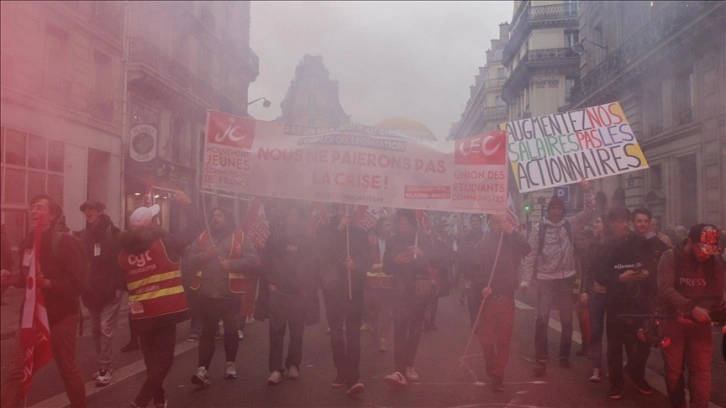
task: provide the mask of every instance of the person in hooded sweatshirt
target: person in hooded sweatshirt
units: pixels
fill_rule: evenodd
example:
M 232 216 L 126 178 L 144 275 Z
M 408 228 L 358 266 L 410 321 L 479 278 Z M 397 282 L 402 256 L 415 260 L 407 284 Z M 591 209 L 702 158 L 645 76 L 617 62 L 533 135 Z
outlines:
M 607 216 L 609 232 L 601 250 L 597 255 L 595 281 L 606 288 L 605 304 L 606 308 L 607 362 L 611 386 L 607 397 L 614 400 L 621 399 L 624 393 L 623 364 L 623 347 L 628 355 L 628 372 L 641 394 L 648 395 L 652 394 L 653 390 L 644 378 L 646 360 L 649 354 L 650 344 L 640 341 L 637 336 L 637 331 L 642 327 L 643 319 L 623 316 L 648 314 L 652 312 L 652 300 L 655 295 L 655 280 L 656 274 L 645 238 L 630 231 L 631 214 L 625 207 L 615 207 L 610 210 Z
M 572 340 L 573 314 L 572 290 L 576 274 L 573 238 L 579 235 L 594 216 L 594 201 L 589 181 L 584 181 L 580 183 L 583 191 L 584 210 L 571 217 L 565 217 L 565 203 L 558 196 L 553 196 L 548 205 L 546 216 L 532 231 L 529 240 L 531 251 L 522 261 L 521 269 L 522 277 L 520 285 L 521 291 L 526 294 L 527 289 L 534 279 L 538 283 L 535 331 L 535 363 L 534 376 L 542 376 L 546 374 L 546 366 L 548 359 L 548 325 L 550 312 L 553 307 L 558 307 L 562 326 L 560 341 L 559 358 L 560 367 L 568 370 L 571 366 L 569 360 Z
M 236 230 L 233 217 L 228 211 L 218 207 L 212 210 L 209 224 L 210 230 L 202 232 L 190 249 L 186 261 L 193 274 L 189 288 L 196 292 L 200 318 L 202 322 L 202 332 L 199 339 L 198 368 L 191 378 L 192 383 L 203 386 L 209 386 L 210 380 L 208 372 L 215 349 L 215 335 L 218 329 L 218 322 L 222 320 L 224 327 L 224 345 L 226 362 L 224 379 L 233 379 L 237 377 L 235 362 L 239 343 L 238 330 L 238 317 L 242 295 L 247 290 L 245 278 L 256 273 L 256 269 L 259 265 L 259 259 L 251 240 L 246 238 L 242 230 Z
M 89 290 L 81 294 L 85 306 L 89 309 L 94 343 L 99 359 L 99 370 L 93 375 L 97 386 L 104 386 L 109 384 L 111 380 L 113 356 L 113 338 L 117 325 L 118 315 L 121 303 L 121 299 L 126 288 L 125 280 L 117 260 L 119 251 L 118 234 L 120 230 L 114 225 L 108 215 L 104 213 L 105 207 L 104 203 L 88 200 L 79 207 L 86 217 L 86 227 L 77 233 L 82 242 L 90 263 L 90 281 L 87 286 Z
M 138 334 L 147 374 L 146 378 L 132 403 L 131 407 L 145 407 L 152 399 L 156 408 L 165 408 L 167 404 L 163 383 L 173 363 L 177 323 L 188 319 L 187 305 L 178 262 L 187 246 L 197 237 L 201 229 L 197 214 L 187 196 L 177 191 L 174 195 L 174 201 L 181 203 L 186 211 L 187 226 L 176 234 L 167 234 L 154 220 L 160 210 L 159 205 L 143 206 L 136 209 L 129 217 L 129 230 L 123 232 L 118 236 L 122 248 L 118 260 L 124 274 L 129 295 L 130 325 Z

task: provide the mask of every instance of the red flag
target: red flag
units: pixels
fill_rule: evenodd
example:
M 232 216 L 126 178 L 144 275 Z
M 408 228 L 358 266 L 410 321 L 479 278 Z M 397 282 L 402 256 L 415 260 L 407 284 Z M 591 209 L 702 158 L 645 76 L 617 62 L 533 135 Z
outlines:
M 518 216 L 516 211 L 514 205 L 512 197 L 510 192 L 507 199 L 507 219 L 511 222 L 515 229 L 515 231 L 520 231 L 520 224 Z
M 307 230 L 307 234 L 311 236 L 316 236 L 318 229 L 321 225 L 327 225 L 330 220 L 330 216 L 324 203 L 315 203 L 308 225 Z
M 361 205 L 356 208 L 352 218 L 352 223 L 366 231 L 372 229 L 380 218 L 390 216 L 388 209 L 383 207 L 369 206 Z
M 41 236 L 45 223 L 41 218 L 35 229 L 33 249 L 30 255 L 29 271 L 26 280 L 26 293 L 21 322 L 21 345 L 25 351 L 22 391 L 23 396 L 27 395 L 31 387 L 33 374 L 52 360 L 53 356 L 47 312 L 43 295 L 37 283 L 41 277 L 40 268 L 37 261 L 40 257 L 40 250 Z
M 249 205 L 243 225 L 243 229 L 247 238 L 251 239 L 254 246 L 258 250 L 263 248 L 270 233 L 270 229 L 262 199 L 258 197 L 252 200 Z
M 425 211 L 421 210 L 415 210 L 415 213 L 418 224 L 418 228 L 420 232 L 427 234 L 431 234 L 431 222 Z

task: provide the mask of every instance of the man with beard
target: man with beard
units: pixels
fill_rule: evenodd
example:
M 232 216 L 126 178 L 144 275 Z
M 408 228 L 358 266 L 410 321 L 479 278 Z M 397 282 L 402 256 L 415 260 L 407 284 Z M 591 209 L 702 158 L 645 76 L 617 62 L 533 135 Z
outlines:
M 314 241 L 305 234 L 301 212 L 298 207 L 290 206 L 287 211 L 283 228 L 279 229 L 269 237 L 264 248 L 263 263 L 264 279 L 269 296 L 269 369 L 271 374 L 267 380 L 268 384 L 273 385 L 280 383 L 287 368 L 287 378 L 294 380 L 299 378 L 302 359 L 304 329 L 306 324 L 316 323 L 319 317 L 319 307 L 317 290 L 318 284 L 318 275 L 317 254 Z M 287 357 L 283 368 L 283 357 L 285 334 L 289 329 L 289 339 Z
M 85 255 L 80 247 L 73 242 L 74 238 L 68 234 L 62 221 L 63 211 L 60 205 L 47 195 L 37 195 L 30 200 L 29 219 L 33 229 L 41 233 L 40 248 L 34 247 L 34 233 L 28 234 L 19 246 L 21 275 L 14 284 L 19 287 L 24 287 L 33 279 L 28 277 L 33 257 L 38 263 L 41 278 L 37 280 L 37 285 L 42 291 L 46 308 L 52 348 L 52 356 L 58 367 L 58 373 L 63 381 L 70 404 L 73 408 L 86 406 L 85 390 L 82 376 L 76 360 L 76 336 L 80 315 L 79 298 L 83 267 L 81 263 Z M 18 339 L 15 351 L 10 360 L 7 377 L 3 386 L 0 407 L 14 407 L 25 406 L 22 393 L 25 363 L 25 349 L 18 329 Z M 24 301 L 21 312 L 33 303 Z
M 658 294 L 666 312 L 679 315 L 678 320 L 665 322 L 662 334 L 671 338 L 670 346 L 662 349 L 665 371 L 665 381 L 671 407 L 676 408 L 687 406 L 694 408 L 708 407 L 711 393 L 711 369 L 713 350 L 712 318 L 710 312 L 718 309 L 724 314 L 724 267 L 720 257 L 719 230 L 712 224 L 697 224 L 691 228 L 685 241 L 664 253 L 658 264 Z M 686 365 L 689 373 L 688 385 L 690 397 L 690 405 L 685 402 L 685 386 L 683 370 Z
M 373 262 L 367 235 L 362 229 L 350 224 L 349 210 L 346 205 L 338 204 L 335 209 L 335 215 L 329 224 L 325 225 L 320 231 L 319 250 L 321 262 L 322 285 L 327 317 L 330 328 L 331 344 L 337 375 L 330 385 L 334 388 L 347 387 L 347 395 L 352 396 L 362 393 L 365 387 L 360 380 L 360 331 L 363 307 L 363 294 L 366 275 Z
M 239 342 L 237 322 L 242 294 L 246 289 L 244 280 L 246 276 L 254 274 L 259 262 L 256 251 L 250 239 L 246 239 L 242 231 L 235 231 L 234 221 L 231 215 L 221 208 L 214 208 L 211 212 L 210 230 L 203 232 L 192 246 L 187 261 L 194 274 L 189 289 L 196 291 L 200 317 L 202 322 L 202 333 L 199 339 L 198 366 L 196 373 L 191 377 L 192 383 L 203 386 L 209 386 L 210 380 L 208 372 L 215 349 L 215 334 L 218 328 L 218 321 L 222 320 L 224 327 L 224 344 L 226 363 L 224 379 L 233 379 L 237 377 L 235 362 Z
M 86 217 L 86 228 L 77 233 L 80 238 L 90 262 L 90 274 L 86 289 L 82 294 L 82 298 L 85 305 L 89 310 L 94 342 L 99 359 L 99 370 L 93 375 L 97 386 L 104 386 L 109 384 L 111 380 L 113 356 L 113 338 L 116 327 L 122 296 L 125 289 L 125 279 L 118 263 L 119 246 L 117 236 L 120 231 L 103 211 L 105 207 L 104 203 L 88 200 L 79 207 Z
M 175 192 L 174 201 L 183 204 L 186 214 L 187 226 L 176 235 L 168 235 L 153 219 L 159 214 L 160 208 L 157 204 L 147 207 L 143 206 L 136 209 L 129 217 L 129 230 L 123 232 L 118 236 L 122 249 L 118 259 L 125 276 L 129 297 L 130 322 L 131 328 L 137 332 L 146 368 L 147 377 L 133 402 L 131 407 L 145 407 L 153 399 L 156 408 L 165 408 L 167 404 L 163 383 L 173 363 L 177 323 L 187 319 L 187 306 L 178 263 L 185 249 L 199 233 L 200 229 L 197 214 L 193 209 L 189 198 L 181 192 Z

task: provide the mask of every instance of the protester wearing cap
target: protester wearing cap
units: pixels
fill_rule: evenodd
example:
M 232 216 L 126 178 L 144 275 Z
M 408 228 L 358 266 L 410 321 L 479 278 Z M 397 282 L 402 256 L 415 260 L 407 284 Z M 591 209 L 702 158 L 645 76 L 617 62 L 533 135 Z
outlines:
M 672 339 L 670 345 L 662 349 L 665 369 L 665 380 L 671 408 L 686 406 L 683 373 L 685 363 L 689 373 L 690 408 L 709 407 L 711 384 L 712 336 L 710 312 L 724 307 L 723 291 L 724 287 L 724 269 L 720 258 L 721 248 L 719 243 L 720 231 L 715 226 L 708 224 L 698 224 L 691 228 L 686 240 L 663 254 L 658 265 L 658 289 L 659 297 L 666 313 L 680 315 L 676 321 L 665 321 L 662 334 Z
M 93 337 L 96 350 L 99 358 L 98 362 L 99 370 L 93 375 L 97 386 L 104 386 L 109 384 L 111 379 L 113 356 L 113 337 L 116 329 L 121 300 L 123 293 L 126 289 L 125 279 L 117 261 L 120 248 L 117 237 L 120 231 L 103 211 L 106 206 L 101 202 L 89 200 L 83 203 L 80 207 L 86 218 L 86 227 L 77 233 L 85 249 L 90 268 L 87 280 L 82 287 L 82 299 L 84 304 L 89 310 Z
M 537 315 L 535 325 L 535 354 L 536 364 L 534 370 L 536 376 L 546 375 L 546 365 L 548 358 L 548 325 L 550 312 L 553 307 L 558 308 L 562 325 L 559 353 L 559 363 L 562 368 L 570 368 L 569 357 L 571 349 L 573 322 L 572 290 L 576 275 L 574 248 L 572 238 L 581 233 L 594 216 L 594 201 L 589 182 L 584 180 L 581 184 L 583 190 L 584 210 L 573 216 L 565 218 L 565 204 L 558 196 L 553 196 L 548 206 L 546 216 L 532 231 L 529 240 L 531 251 L 523 260 L 521 266 L 522 276 L 521 289 L 524 294 L 533 280 L 537 282 Z
M 124 272 L 129 296 L 129 306 L 132 330 L 137 330 L 147 372 L 147 377 L 133 402 L 131 407 L 146 407 L 152 398 L 156 407 L 166 407 L 166 400 L 163 382 L 173 363 L 176 332 L 176 324 L 187 319 L 187 306 L 178 262 L 185 249 L 201 231 L 198 216 L 187 196 L 179 192 L 174 195 L 175 201 L 183 205 L 186 212 L 187 225 L 176 234 L 167 234 L 154 220 L 160 210 L 158 205 L 138 207 L 129 217 L 129 230 L 120 233 L 121 252 L 117 260 Z

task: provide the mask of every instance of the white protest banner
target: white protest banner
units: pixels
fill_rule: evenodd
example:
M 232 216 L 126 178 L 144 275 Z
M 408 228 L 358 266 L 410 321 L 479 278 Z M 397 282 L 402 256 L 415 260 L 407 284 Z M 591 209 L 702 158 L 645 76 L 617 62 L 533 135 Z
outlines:
M 304 127 L 229 115 L 209 110 L 202 173 L 202 187 L 259 196 L 387 207 L 480 213 L 505 212 L 507 192 L 506 133 L 501 131 L 450 142 L 428 143 L 405 137 L 397 133 L 363 125 L 353 124 L 335 130 Z
M 584 179 L 591 180 L 647 168 L 648 164 L 619 103 L 614 103 L 585 108 L 580 110 L 558 113 L 532 118 L 527 118 L 507 123 L 508 154 L 515 180 L 521 193 L 575 183 Z

